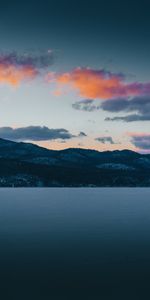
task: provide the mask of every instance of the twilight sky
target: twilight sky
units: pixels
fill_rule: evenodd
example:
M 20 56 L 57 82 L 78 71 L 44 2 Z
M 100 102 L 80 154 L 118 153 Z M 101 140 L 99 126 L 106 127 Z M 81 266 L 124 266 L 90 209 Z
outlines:
M 97 149 L 101 151 L 106 150 L 122 149 L 126 148 L 142 152 L 150 152 L 150 35 L 150 23 L 148 1 L 108 1 L 94 0 L 90 2 L 82 0 L 70 1 L 31 0 L 25 2 L 13 0 L 0 5 L 0 103 L 1 107 L 0 114 L 0 137 L 17 141 L 28 141 L 52 149 L 61 149 L 71 147 L 79 147 Z

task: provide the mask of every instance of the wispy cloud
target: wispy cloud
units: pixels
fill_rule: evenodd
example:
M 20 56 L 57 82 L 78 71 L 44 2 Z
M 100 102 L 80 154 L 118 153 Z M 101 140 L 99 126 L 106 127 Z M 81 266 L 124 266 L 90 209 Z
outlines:
M 102 107 L 99 105 L 95 104 L 93 99 L 84 99 L 73 103 L 72 106 L 74 109 L 84 111 L 91 112 L 99 109 Z
M 120 120 L 125 122 L 142 121 L 146 121 L 150 120 L 150 95 L 148 96 L 142 96 L 130 98 L 121 98 L 113 99 L 105 101 L 101 104 L 101 108 L 106 111 L 115 113 L 125 111 L 123 112 L 131 113 L 129 112 L 134 112 L 134 114 L 131 114 L 124 116 L 107 117 L 105 120 L 110 121 L 120 121 Z
M 150 150 L 150 134 L 138 133 L 130 133 L 129 135 L 131 138 L 131 143 L 136 147 L 139 149 L 144 150 Z
M 17 52 L 4 53 L 0 53 L 0 83 L 7 84 L 15 86 L 19 85 L 21 81 L 34 79 L 35 77 L 39 75 L 40 71 L 43 69 L 45 69 L 53 63 L 53 54 L 49 49 L 47 52 L 43 53 L 30 53 L 26 52 L 22 54 L 18 54 Z
M 130 115 L 118 117 L 118 116 L 113 117 L 109 117 L 105 118 L 105 121 L 118 121 L 129 122 L 144 121 L 150 121 L 150 115 L 145 115 L 147 116 L 136 114 L 132 114 Z
M 104 101 L 98 101 L 94 99 L 85 99 L 77 101 L 72 104 L 72 107 L 77 110 L 88 112 L 98 111 L 99 110 L 103 110 L 112 113 L 118 113 L 123 112 L 127 113 L 126 115 L 122 116 L 106 117 L 105 120 L 108 121 L 121 121 L 126 122 L 145 121 L 149 121 L 150 119 L 150 95 L 140 95 L 142 96 L 130 97 L 121 97 L 109 99 L 107 99 Z
M 17 66 L 31 66 L 37 68 L 46 68 L 50 66 L 53 62 L 53 52 L 50 50 L 47 51 L 43 53 L 31 53 L 25 52 L 22 54 L 20 54 L 16 52 L 4 53 L 0 53 L 0 64 L 2 64 L 6 66 L 12 65 Z
M 11 65 L 7 66 L 0 64 L 0 83 L 3 84 L 8 84 L 14 86 L 18 86 L 22 81 L 26 80 L 30 80 L 35 78 L 38 74 L 38 70 L 32 67 L 28 66 L 19 67 L 19 68 L 15 66 Z
M 111 136 L 103 136 L 95 138 L 95 140 L 101 143 L 106 144 L 106 143 L 115 144 L 115 143 L 112 138 Z
M 150 94 L 150 82 L 146 83 L 134 82 L 130 83 L 126 83 L 124 75 L 110 72 L 103 70 L 96 70 L 88 68 L 78 68 L 66 73 L 56 74 L 52 73 L 48 73 L 47 80 L 50 82 L 54 80 L 58 83 L 59 86 L 70 85 L 71 87 L 79 92 L 80 96 L 89 99 L 111 99 L 115 97 L 125 97 L 132 96 L 145 95 Z
M 78 137 L 83 138 L 81 137 L 86 137 L 88 135 L 86 134 L 82 131 L 81 131 L 78 136 Z

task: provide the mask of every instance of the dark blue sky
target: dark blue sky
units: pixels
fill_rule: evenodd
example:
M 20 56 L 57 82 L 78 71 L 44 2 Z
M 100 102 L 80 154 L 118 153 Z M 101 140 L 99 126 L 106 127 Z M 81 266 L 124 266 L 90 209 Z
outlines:
M 35 48 L 43 49 L 49 47 L 58 51 L 57 55 L 64 66 L 68 64 L 72 65 L 80 64 L 87 65 L 93 65 L 103 64 L 103 66 L 120 69 L 124 68 L 130 72 L 143 76 L 143 79 L 150 75 L 150 62 L 149 58 L 150 48 L 150 40 L 149 35 L 150 29 L 149 6 L 148 1 L 100 1 L 96 0 L 90 1 L 79 0 L 75 1 L 52 1 L 48 0 L 38 1 L 33 0 L 24 2 L 15 0 L 13 1 L 6 1 L 1 4 L 0 9 L 0 26 L 1 48 L 6 50 L 13 49 L 23 49 Z

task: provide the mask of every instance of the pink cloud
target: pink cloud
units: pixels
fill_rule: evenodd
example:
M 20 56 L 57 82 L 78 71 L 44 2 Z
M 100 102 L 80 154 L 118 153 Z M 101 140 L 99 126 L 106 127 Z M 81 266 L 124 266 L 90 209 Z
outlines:
M 146 83 L 132 82 L 134 83 L 126 83 L 123 74 L 117 74 L 109 72 L 102 70 L 95 70 L 88 68 L 77 68 L 67 73 L 56 74 L 54 73 L 48 73 L 47 78 L 49 82 L 55 81 L 59 87 L 67 85 L 71 86 L 71 88 L 78 91 L 81 97 L 92 99 L 110 99 L 116 97 L 134 96 L 141 95 L 145 95 L 150 94 L 150 82 Z

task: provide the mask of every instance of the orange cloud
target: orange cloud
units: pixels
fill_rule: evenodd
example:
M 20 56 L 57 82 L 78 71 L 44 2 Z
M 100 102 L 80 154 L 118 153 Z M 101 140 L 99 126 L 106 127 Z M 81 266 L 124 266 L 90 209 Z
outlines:
M 47 69 L 53 62 L 53 53 L 50 49 L 47 51 L 37 53 L 33 52 L 29 53 L 27 52 L 21 53 L 17 53 L 15 50 L 14 52 L 2 53 L 0 51 L 0 83 L 4 83 L 15 86 L 19 85 L 21 81 L 34 79 L 36 76 L 40 74 L 42 70 L 47 70 Z
M 12 65 L 0 64 L 0 83 L 5 83 L 10 85 L 15 86 L 19 85 L 22 81 L 32 79 L 36 77 L 38 73 L 37 69 L 31 66 L 24 66 L 18 67 L 14 65 Z
M 69 73 L 56 74 L 49 73 L 47 77 L 49 82 L 56 80 L 59 86 L 69 85 L 75 90 L 79 91 L 81 97 L 92 99 L 107 99 L 117 97 L 130 96 L 141 95 L 150 93 L 150 83 L 142 83 L 134 82 L 129 84 L 124 82 L 124 78 L 122 75 L 104 71 L 105 70 L 94 70 L 87 68 L 78 68 Z

